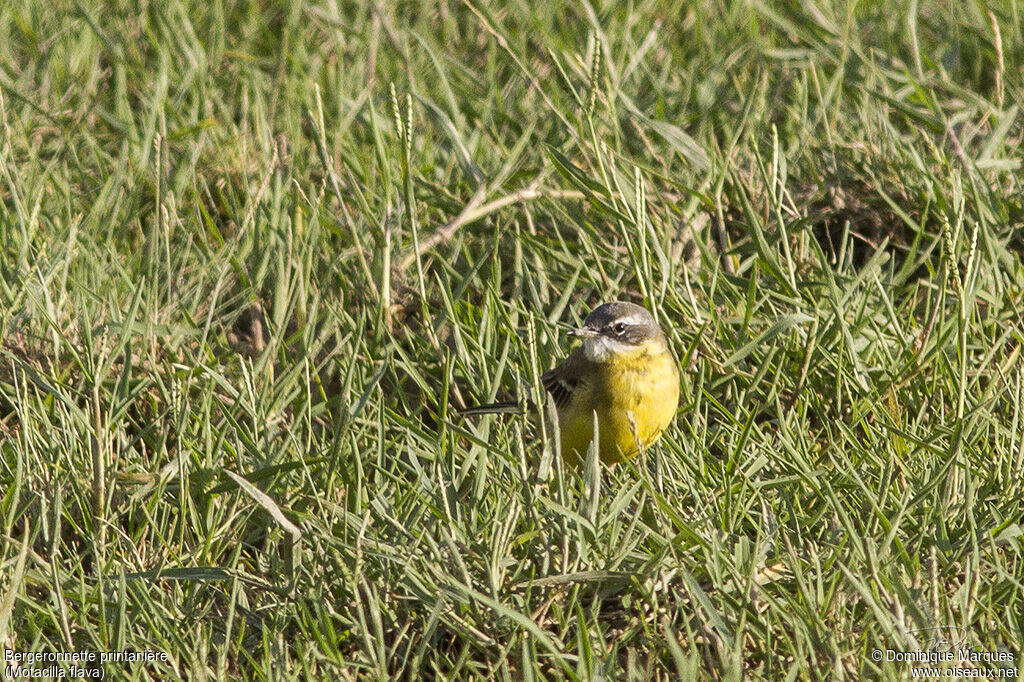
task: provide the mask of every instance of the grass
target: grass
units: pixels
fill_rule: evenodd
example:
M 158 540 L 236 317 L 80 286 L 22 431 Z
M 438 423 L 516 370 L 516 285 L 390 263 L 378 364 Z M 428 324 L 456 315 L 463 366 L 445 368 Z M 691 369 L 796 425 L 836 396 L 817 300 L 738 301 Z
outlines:
M 15 0 L 0 7 L 0 144 L 0 645 L 17 652 L 154 652 L 167 660 L 103 663 L 112 679 L 911 679 L 913 664 L 871 654 L 965 648 L 1014 658 L 981 668 L 1018 667 L 1024 638 L 1022 308 L 1024 21 L 1019 3 L 695 2 L 681 8 L 655 0 L 619 4 L 445 3 L 41 3 Z M 462 418 L 457 408 L 517 394 L 540 397 L 538 376 L 568 351 L 564 331 L 597 303 L 622 297 L 655 310 L 684 368 L 680 414 L 656 446 L 614 470 L 564 471 L 552 448 L 550 415 Z

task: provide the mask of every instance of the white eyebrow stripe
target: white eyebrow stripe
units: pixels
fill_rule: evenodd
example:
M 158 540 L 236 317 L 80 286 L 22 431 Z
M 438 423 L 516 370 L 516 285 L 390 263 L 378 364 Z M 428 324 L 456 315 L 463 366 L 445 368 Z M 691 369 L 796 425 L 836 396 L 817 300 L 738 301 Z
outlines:
M 639 325 L 641 321 L 638 315 L 630 315 L 628 316 L 619 318 L 614 322 L 619 323 L 624 323 L 628 325 Z

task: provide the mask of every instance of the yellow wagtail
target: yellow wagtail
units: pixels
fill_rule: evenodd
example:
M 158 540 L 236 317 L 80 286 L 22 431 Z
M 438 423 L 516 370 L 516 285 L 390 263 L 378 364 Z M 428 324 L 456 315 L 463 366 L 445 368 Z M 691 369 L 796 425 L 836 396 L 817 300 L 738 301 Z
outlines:
M 649 312 L 643 307 L 627 302 L 616 301 L 600 305 L 589 314 L 582 327 L 568 333 L 583 340 L 583 345 L 575 350 L 558 366 L 542 375 L 541 381 L 555 404 L 559 423 L 561 451 L 566 460 L 576 465 L 582 461 L 593 438 L 595 415 L 598 427 L 598 455 L 604 464 L 613 464 L 628 459 L 655 441 L 672 420 L 678 407 L 679 393 L 679 371 L 665 335 Z M 485 412 L 488 408 L 507 407 L 508 403 L 472 408 L 470 412 Z

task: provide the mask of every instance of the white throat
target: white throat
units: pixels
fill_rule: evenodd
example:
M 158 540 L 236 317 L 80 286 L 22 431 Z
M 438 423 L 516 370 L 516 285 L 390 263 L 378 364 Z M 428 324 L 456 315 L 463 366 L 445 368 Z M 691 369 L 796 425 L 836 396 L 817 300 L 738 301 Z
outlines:
M 610 356 L 626 352 L 632 348 L 632 347 L 608 336 L 600 335 L 588 339 L 584 342 L 583 347 L 584 354 L 587 359 L 592 362 L 599 363 L 606 361 Z

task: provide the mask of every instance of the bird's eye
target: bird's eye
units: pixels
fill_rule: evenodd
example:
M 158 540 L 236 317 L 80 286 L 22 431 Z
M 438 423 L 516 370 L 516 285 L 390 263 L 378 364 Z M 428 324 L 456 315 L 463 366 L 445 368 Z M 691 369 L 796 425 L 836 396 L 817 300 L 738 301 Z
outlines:
M 621 335 L 625 332 L 626 328 L 625 324 L 621 322 L 614 324 L 613 329 L 616 335 Z

